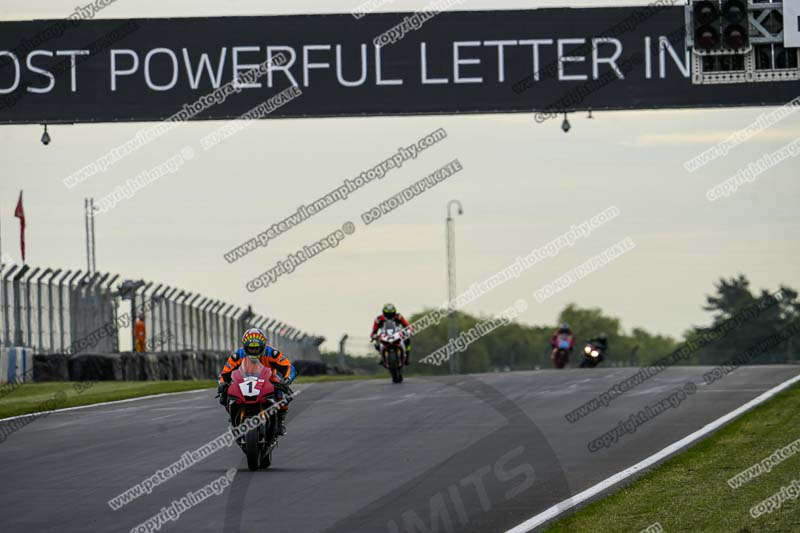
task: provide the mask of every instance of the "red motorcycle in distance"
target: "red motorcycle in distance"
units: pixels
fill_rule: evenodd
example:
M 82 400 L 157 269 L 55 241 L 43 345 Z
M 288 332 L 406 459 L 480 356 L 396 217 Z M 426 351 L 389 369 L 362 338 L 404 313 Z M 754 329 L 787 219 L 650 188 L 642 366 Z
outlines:
M 231 382 L 227 391 L 227 407 L 234 427 L 239 427 L 247 421 L 251 421 L 250 429 L 243 435 L 238 437 L 236 441 L 246 455 L 248 467 L 251 471 L 270 467 L 272 460 L 272 452 L 277 445 L 277 415 L 279 408 L 278 388 L 291 399 L 291 390 L 284 385 L 271 382 L 272 370 L 261 363 L 248 357 L 242 363 L 231 375 Z M 260 419 L 260 423 L 253 422 Z
M 566 365 L 568 363 L 570 350 L 571 340 L 568 335 L 560 335 L 556 344 L 556 352 L 553 358 L 553 366 L 557 369 L 563 369 Z
M 403 381 L 402 371 L 406 359 L 405 346 L 405 335 L 404 328 L 393 320 L 386 320 L 378 332 L 377 339 L 384 365 L 389 369 L 393 383 L 399 383 Z

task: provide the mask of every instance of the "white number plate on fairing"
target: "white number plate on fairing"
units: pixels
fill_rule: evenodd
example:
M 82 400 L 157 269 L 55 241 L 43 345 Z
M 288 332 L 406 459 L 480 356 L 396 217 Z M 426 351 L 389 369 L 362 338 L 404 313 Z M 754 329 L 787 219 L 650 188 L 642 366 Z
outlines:
M 258 378 L 246 378 L 244 382 L 239 384 L 240 390 L 244 396 L 258 396 L 261 391 L 258 387 Z

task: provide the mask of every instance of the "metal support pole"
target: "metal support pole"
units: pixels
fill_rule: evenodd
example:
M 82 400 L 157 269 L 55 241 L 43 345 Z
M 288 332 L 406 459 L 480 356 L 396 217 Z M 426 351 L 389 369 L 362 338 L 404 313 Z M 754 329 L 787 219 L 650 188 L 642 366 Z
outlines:
M 167 298 L 172 288 L 168 286 L 166 286 L 159 297 L 158 304 L 158 311 L 159 337 L 163 336 L 165 330 L 165 317 L 168 322 L 168 309 Z M 155 347 L 157 338 L 156 338 L 155 331 L 152 337 L 152 346 Z M 166 326 L 169 327 L 167 322 Z
M 200 321 L 197 323 L 200 328 L 202 347 L 206 350 L 210 350 L 209 335 L 209 320 L 208 311 L 211 305 L 213 305 L 213 300 L 209 299 L 200 307 Z
M 206 350 L 207 348 L 205 341 L 205 322 L 204 309 L 210 300 L 204 296 L 198 303 L 197 309 L 196 332 L 196 342 L 199 350 Z
M 263 331 L 265 332 L 265 335 L 267 335 L 268 343 L 270 342 L 269 338 L 267 326 L 271 319 L 265 318 L 264 319 L 260 324 L 258 327 Z
M 66 349 L 65 329 L 64 320 L 64 289 L 63 284 L 65 280 L 70 277 L 71 271 L 68 269 L 57 283 L 59 299 L 59 345 L 62 353 L 65 353 Z
M 180 344 L 181 350 L 188 350 L 187 339 L 187 306 L 186 302 L 192 295 L 192 293 L 186 292 L 182 292 L 182 298 L 180 299 L 181 319 L 181 339 Z M 177 344 L 177 337 L 176 342 Z
M 20 291 L 20 280 L 30 269 L 29 265 L 24 265 L 13 279 L 14 312 L 14 326 L 15 331 L 14 338 L 14 345 L 18 346 L 22 346 L 23 342 L 21 318 Z
M 338 363 L 340 371 L 346 369 L 345 348 L 346 342 L 349 337 L 348 334 L 344 334 L 340 339 L 338 357 Z
M 92 272 L 95 273 L 97 272 L 96 263 L 96 252 L 95 229 L 95 208 L 93 198 L 89 198 L 89 213 L 91 225 L 91 238 L 92 260 Z
M 33 347 L 32 321 L 33 311 L 31 301 L 31 282 L 42 268 L 36 267 L 27 277 L 25 287 L 26 334 L 26 347 Z
M 42 286 L 41 288 L 42 279 L 53 272 L 51 268 L 46 268 L 36 280 L 37 296 L 37 325 L 38 333 L 37 338 L 38 340 L 36 348 L 41 353 L 43 346 L 43 336 L 44 332 L 42 316 L 43 315 L 42 296 Z
M 51 272 L 51 274 L 47 281 L 48 299 L 48 319 L 49 341 L 48 348 L 51 353 L 55 351 L 54 326 L 54 316 L 53 293 L 53 281 L 62 271 L 62 269 L 58 269 Z
M 246 315 L 247 311 L 240 308 L 237 308 L 232 318 L 232 328 L 235 333 L 234 334 L 232 340 L 232 345 L 237 348 L 240 346 L 240 336 L 243 332 L 241 326 L 243 321 L 243 317 Z
M 239 330 L 243 331 L 251 326 L 249 324 L 254 314 L 250 305 L 248 307 L 242 314 L 239 318 Z
M 212 308 L 211 324 L 212 342 L 212 349 L 217 350 L 221 350 L 220 333 L 220 311 L 226 304 L 222 301 L 217 301 Z
M 163 284 L 158 284 L 153 290 L 150 297 L 151 304 L 150 308 L 151 326 L 148 331 L 149 331 L 151 335 L 154 335 L 156 330 L 156 316 L 158 311 L 157 309 L 159 302 L 160 294 L 159 296 L 159 291 L 163 286 Z
M 85 227 L 86 249 L 87 272 L 92 273 L 91 247 L 90 229 L 89 210 L 89 199 L 84 197 L 84 207 Z
M 168 286 L 163 288 L 160 292 L 154 291 L 152 298 L 153 302 L 152 313 L 152 320 L 153 324 L 150 332 L 149 339 L 145 340 L 146 351 L 150 351 L 146 348 L 154 345 L 156 336 L 163 330 L 163 303 L 164 295 L 169 288 Z
M 229 331 L 230 325 L 230 319 L 229 315 L 231 311 L 235 306 L 233 304 L 229 304 L 224 310 L 221 314 L 221 342 L 223 345 L 223 349 L 227 349 L 228 342 L 230 338 L 231 332 Z
M 192 350 L 197 350 L 199 349 L 196 342 L 195 328 L 196 328 L 195 324 L 196 312 L 195 303 L 200 297 L 199 293 L 193 297 L 189 302 L 188 306 L 189 316 L 189 348 Z
M 238 347 L 240 339 L 241 332 L 239 326 L 239 316 L 243 313 L 243 309 L 240 307 L 235 307 L 232 312 L 229 318 L 229 322 L 230 336 L 228 340 L 231 346 Z
M 195 325 L 196 331 L 195 341 L 198 349 L 203 350 L 207 349 L 205 342 L 205 328 L 204 309 L 210 300 L 204 296 L 198 302 L 196 310 L 196 321 Z
M 80 304 L 79 309 L 78 307 L 81 327 L 80 330 L 80 338 L 88 337 L 94 329 L 98 313 L 96 302 L 94 287 L 100 275 L 96 273 L 92 274 L 88 273 L 81 279 L 78 290 L 81 298 L 76 303 Z
M 224 307 L 220 314 L 220 328 L 219 333 L 221 349 L 227 351 L 229 347 L 229 341 L 231 333 L 230 328 L 230 317 L 229 315 L 235 306 L 232 304 L 228 304 L 227 307 L 223 306 Z
M 225 302 L 219 300 L 212 310 L 212 323 L 213 339 L 212 344 L 215 350 L 221 350 L 221 328 L 220 330 L 221 322 L 221 311 L 225 306 Z
M 455 225 L 451 213 L 451 207 L 455 204 L 458 208 L 458 215 L 464 214 L 461 204 L 458 200 L 451 200 L 448 204 L 447 208 L 446 231 L 447 261 L 448 287 L 448 343 L 456 337 L 457 331 L 456 317 L 452 307 L 452 303 L 456 295 L 456 269 L 455 264 L 456 260 L 455 241 Z M 456 374 L 460 373 L 460 367 L 459 354 L 456 352 L 451 355 L 449 362 L 450 374 Z
M 213 333 L 214 329 L 213 322 L 213 309 L 217 306 L 219 302 L 215 300 L 210 300 L 209 304 L 207 305 L 204 313 L 205 317 L 205 331 L 206 345 L 208 349 L 213 351 L 215 348 L 213 340 Z
M 101 296 L 108 301 L 109 321 L 114 332 L 110 340 L 110 349 L 112 353 L 120 353 L 119 340 L 118 307 L 119 303 L 117 295 L 113 289 L 113 285 L 120 276 L 119 274 L 113 276 L 105 283 L 105 287 L 101 287 Z
M 66 290 L 69 297 L 68 306 L 66 311 L 69 317 L 69 340 L 70 344 L 67 348 L 76 340 L 75 335 L 76 331 L 75 316 L 76 318 L 75 307 L 75 298 L 74 294 L 75 290 L 74 285 L 79 277 L 83 275 L 82 271 L 78 270 L 67 280 Z
M 93 325 L 89 332 L 90 334 L 95 331 L 101 330 L 106 324 L 106 318 L 103 294 L 103 285 L 109 277 L 109 273 L 102 274 L 96 273 L 91 286 L 90 285 L 93 307 L 94 305 Z M 103 336 L 98 349 L 101 353 L 111 352 L 110 343 L 110 336 Z
M 218 300 L 214 300 L 209 307 L 207 313 L 208 342 L 210 350 L 216 350 L 215 339 L 215 311 L 220 303 Z
M 17 265 L 12 265 L 10 269 L 2 276 L 3 290 L 3 308 L 4 330 L 3 341 L 6 346 L 13 346 L 10 328 L 10 305 L 8 299 L 8 278 L 17 270 Z
M 275 327 L 275 334 L 274 334 L 276 346 L 282 351 L 283 339 L 283 335 L 287 329 L 282 322 L 278 322 Z
M 166 331 L 162 331 L 158 340 L 159 344 L 158 348 L 163 348 L 165 334 L 167 339 L 169 339 L 173 332 L 174 328 L 174 320 L 172 324 L 170 318 L 175 313 L 170 313 L 170 305 L 172 302 L 173 295 L 179 290 L 175 288 L 165 295 L 164 305 L 165 309 L 165 313 Z M 170 342 L 167 340 L 167 351 L 169 351 Z
M 173 295 L 171 300 L 172 312 L 171 310 L 172 326 L 169 330 L 166 342 L 167 351 L 178 351 L 178 336 L 180 329 L 178 314 L 178 302 L 182 297 L 184 291 L 177 289 Z
M 178 351 L 179 349 L 178 345 L 179 335 L 181 328 L 179 317 L 178 305 L 180 300 L 182 299 L 185 293 L 184 290 L 176 289 L 176 292 L 173 296 L 171 303 L 172 309 L 171 313 L 172 319 L 172 327 L 169 329 L 166 341 L 167 351 Z

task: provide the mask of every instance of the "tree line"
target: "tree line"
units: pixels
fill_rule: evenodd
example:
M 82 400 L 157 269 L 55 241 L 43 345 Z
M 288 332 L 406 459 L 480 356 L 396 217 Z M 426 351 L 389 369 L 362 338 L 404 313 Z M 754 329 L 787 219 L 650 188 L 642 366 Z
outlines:
M 710 314 L 709 324 L 688 327 L 680 339 L 651 332 L 637 326 L 627 331 L 619 318 L 607 315 L 599 308 L 582 308 L 570 303 L 559 314 L 554 325 L 529 325 L 512 322 L 497 328 L 473 342 L 458 354 L 461 371 L 465 373 L 550 368 L 550 339 L 558 324 L 567 323 L 571 326 L 577 344 L 572 359 L 573 366 L 580 362 L 582 342 L 603 332 L 608 335 L 610 349 L 606 364 L 647 365 L 675 351 L 685 343 L 715 330 L 750 307 L 762 303 L 763 308 L 758 314 L 698 349 L 681 364 L 722 365 L 749 349 L 772 339 L 781 341 L 769 343 L 770 348 L 752 359 L 753 364 L 800 362 L 800 340 L 784 334 L 800 327 L 800 304 L 797 291 L 785 286 L 778 287 L 782 298 L 769 300 L 772 293 L 764 289 L 754 293 L 746 276 L 740 275 L 730 278 L 722 278 L 715 284 L 713 292 L 707 295 L 703 309 Z M 448 323 L 446 319 L 414 335 L 412 339 L 412 359 L 416 362 L 409 371 L 428 374 L 445 374 L 449 372 L 448 362 L 439 366 L 419 364 L 420 359 L 448 344 Z M 463 332 L 490 318 L 457 311 L 454 316 L 458 332 Z M 371 373 L 381 370 L 376 363 L 376 358 L 347 357 L 348 367 Z M 433 310 L 425 309 L 409 317 L 412 323 Z M 323 359 L 330 365 L 336 365 L 335 354 L 324 354 Z M 771 303 L 763 306 L 768 299 Z

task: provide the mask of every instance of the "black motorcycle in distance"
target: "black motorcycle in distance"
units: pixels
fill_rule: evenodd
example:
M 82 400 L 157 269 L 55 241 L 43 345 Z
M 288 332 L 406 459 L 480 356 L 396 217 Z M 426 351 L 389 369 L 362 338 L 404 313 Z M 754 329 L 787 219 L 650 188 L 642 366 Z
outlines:
M 583 351 L 583 359 L 579 367 L 582 368 L 594 368 L 605 359 L 605 349 L 600 346 L 596 343 L 588 340 Z

